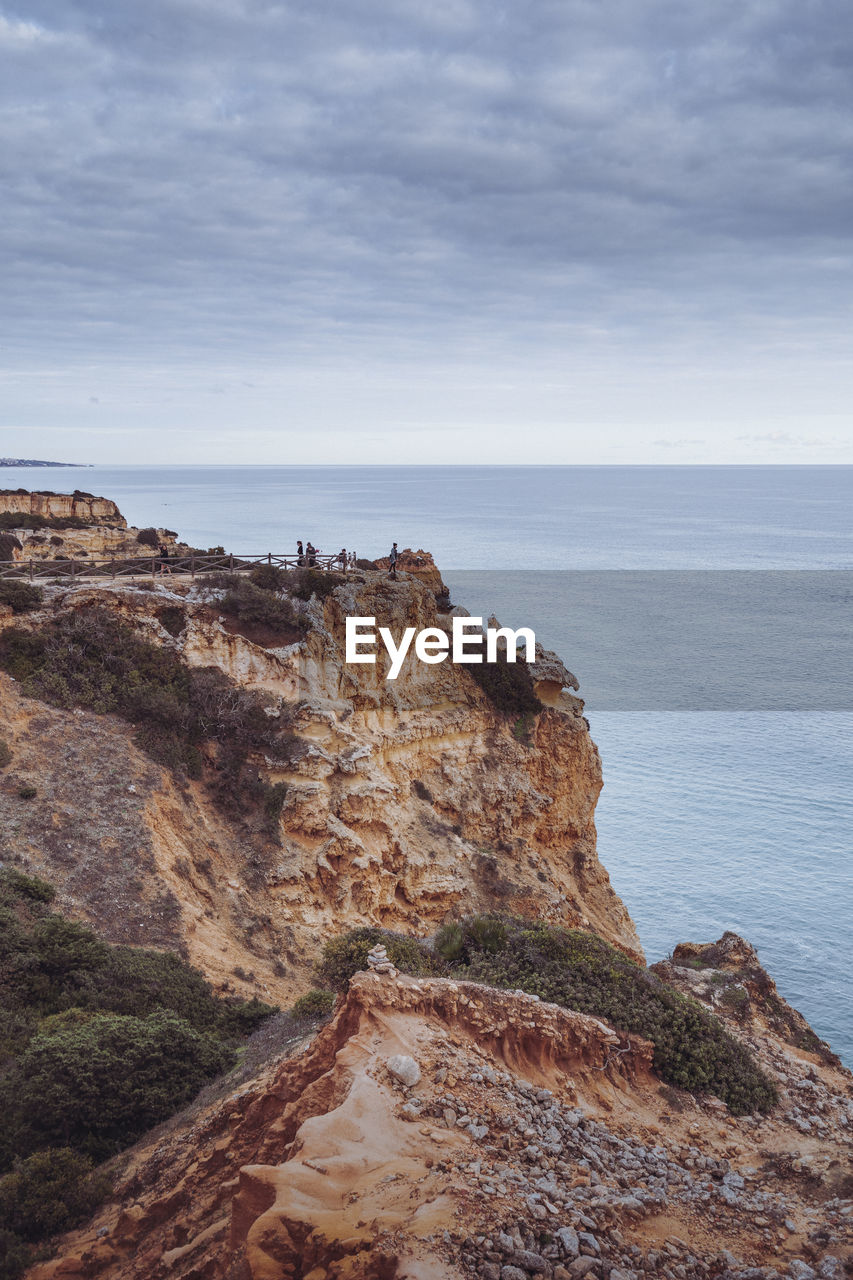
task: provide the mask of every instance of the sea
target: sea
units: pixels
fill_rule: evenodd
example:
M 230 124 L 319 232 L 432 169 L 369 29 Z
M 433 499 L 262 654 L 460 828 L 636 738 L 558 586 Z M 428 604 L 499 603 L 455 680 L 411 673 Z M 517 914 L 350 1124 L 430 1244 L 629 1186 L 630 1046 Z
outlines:
M 517 627 L 536 620 L 538 639 L 559 653 L 576 677 L 603 764 L 604 786 L 597 810 L 599 856 L 635 921 L 649 961 L 666 956 L 679 941 L 711 941 L 730 929 L 751 941 L 782 993 L 852 1067 L 853 869 L 853 467 L 346 467 L 313 467 L 204 466 L 2 469 L 1 487 L 80 488 L 115 499 L 131 525 L 169 527 L 193 545 L 250 554 L 294 552 L 297 537 L 330 552 L 346 547 L 369 559 L 388 552 L 391 544 L 432 551 L 457 603 Z

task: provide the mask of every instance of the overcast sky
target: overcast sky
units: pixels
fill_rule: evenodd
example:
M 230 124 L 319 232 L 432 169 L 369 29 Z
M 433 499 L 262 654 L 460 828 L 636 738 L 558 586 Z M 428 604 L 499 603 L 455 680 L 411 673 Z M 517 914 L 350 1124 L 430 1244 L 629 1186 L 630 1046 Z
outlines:
M 527 0 L 153 0 L 127 5 L 110 0 L 0 0 L 0 453 L 97 462 L 853 462 L 851 316 L 853 24 L 842 0 Z

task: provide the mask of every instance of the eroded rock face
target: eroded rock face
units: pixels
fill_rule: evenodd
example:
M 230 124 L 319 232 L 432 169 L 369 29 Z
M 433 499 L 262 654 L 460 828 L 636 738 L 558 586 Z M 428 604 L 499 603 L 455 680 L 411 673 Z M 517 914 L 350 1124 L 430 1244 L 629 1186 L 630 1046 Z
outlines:
M 77 491 L 72 494 L 59 494 L 46 492 L 19 490 L 0 490 L 0 512 L 18 513 L 60 519 L 80 519 L 91 525 L 105 525 L 117 529 L 127 529 L 127 524 L 116 504 L 108 499 Z
M 839 1066 L 839 1060 L 828 1044 L 820 1040 L 803 1017 L 782 998 L 772 978 L 761 965 L 756 951 L 750 942 L 728 930 L 714 943 L 682 943 L 675 948 L 671 958 L 651 967 L 666 981 L 709 1006 L 719 1016 L 724 1016 L 752 1035 L 770 1035 L 797 1049 L 808 1049 L 828 1064 Z M 823 1120 L 813 1116 L 815 1129 L 822 1132 Z M 810 1125 L 801 1131 L 810 1132 Z
M 167 581 L 150 591 L 94 583 L 52 590 L 47 613 L 108 608 L 149 639 L 175 649 L 192 667 L 217 667 L 238 684 L 264 692 L 271 710 L 297 737 L 288 761 L 259 760 L 269 780 L 288 786 L 277 839 L 260 847 L 215 810 L 202 784 L 180 785 L 137 753 L 127 726 L 114 726 L 137 788 L 132 808 L 146 837 L 123 848 L 122 860 L 136 867 L 141 847 L 181 904 L 175 927 L 192 960 L 219 982 L 228 974 L 241 991 L 248 972 L 264 994 L 284 1001 L 310 984 L 310 968 L 327 936 L 369 923 L 427 936 L 449 915 L 498 909 L 592 928 L 638 957 L 642 954 L 633 924 L 596 856 L 594 811 L 601 784 L 601 762 L 585 721 L 575 708 L 547 707 L 521 739 L 513 722 L 497 714 L 466 671 L 449 663 L 429 667 L 410 656 L 396 682 L 384 679 L 388 659 L 356 667 L 344 663 L 344 619 L 349 612 L 372 617 L 398 634 L 405 624 L 422 628 L 436 623 L 435 595 L 417 579 L 368 574 L 307 607 L 315 626 L 302 643 L 266 648 L 237 633 L 202 586 Z M 87 750 L 87 718 L 21 701 L 11 681 L 1 680 L 0 699 L 20 721 L 14 750 L 57 802 L 4 836 L 4 844 L 61 888 L 64 903 L 101 925 L 90 886 L 109 837 L 111 814 L 102 814 L 95 828 L 84 816 L 91 792 L 87 778 L 109 767 L 100 745 Z M 51 719 L 80 727 L 75 749 L 77 792 L 63 779 L 67 771 L 40 722 Z M 162 625 L 167 611 L 183 613 L 179 629 Z M 38 834 L 47 826 L 53 834 L 47 843 Z
M 814 1080 L 837 1127 L 797 1170 L 790 1162 L 800 1139 L 784 1113 L 734 1120 L 721 1104 L 659 1087 L 647 1041 L 618 1034 L 599 1020 L 524 996 L 466 982 L 357 974 L 331 1022 L 310 1043 L 292 1046 L 257 1075 L 133 1149 L 110 1201 L 84 1230 L 64 1239 L 58 1259 L 32 1269 L 31 1280 L 191 1278 L 258 1280 L 439 1280 L 592 1277 L 763 1280 L 782 1275 L 841 1275 L 853 1248 L 852 1203 L 832 1180 L 844 1156 L 851 1076 L 794 1053 L 777 1064 L 772 1039 L 758 1055 L 790 1091 L 804 1078 Z M 407 1084 L 388 1070 L 402 1060 L 418 1064 Z
M 17 528 L 12 530 L 11 558 L 18 561 L 66 559 L 149 559 L 157 555 L 158 549 L 147 541 L 138 542 L 139 529 L 128 525 L 115 503 L 110 500 L 77 491 L 72 494 L 57 494 L 19 490 L 15 491 L 0 491 L 0 512 L 35 515 L 59 521 L 84 521 L 85 527 L 60 527 L 32 530 Z M 181 555 L 189 550 L 186 544 L 178 542 L 175 532 L 161 529 L 155 531 L 158 540 Z

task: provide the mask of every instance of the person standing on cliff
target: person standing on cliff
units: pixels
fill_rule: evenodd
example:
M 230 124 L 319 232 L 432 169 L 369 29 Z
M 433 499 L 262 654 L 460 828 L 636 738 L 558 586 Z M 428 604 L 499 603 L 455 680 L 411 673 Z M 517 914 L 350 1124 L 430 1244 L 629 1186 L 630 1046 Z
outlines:
M 297 540 L 297 563 L 301 568 L 305 563 L 305 558 L 303 544 L 302 540 Z
M 169 565 L 169 547 L 162 541 L 157 548 L 160 556 L 159 569 L 160 576 L 166 573 L 171 575 L 172 571 Z
M 393 544 L 389 557 L 390 575 L 395 581 L 397 576 L 396 569 L 398 557 L 398 551 L 396 540 Z

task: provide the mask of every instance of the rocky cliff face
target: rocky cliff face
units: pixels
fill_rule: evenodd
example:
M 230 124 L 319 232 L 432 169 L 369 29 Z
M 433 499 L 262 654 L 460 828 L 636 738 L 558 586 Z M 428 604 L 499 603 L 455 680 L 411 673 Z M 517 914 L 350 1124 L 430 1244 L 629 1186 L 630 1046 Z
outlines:
M 747 942 L 727 934 L 714 944 L 684 944 L 656 973 L 719 1016 L 779 1087 L 780 1101 L 768 1115 L 734 1118 L 716 1098 L 697 1098 L 660 1082 L 649 1042 L 530 996 L 449 980 L 359 973 L 327 1026 L 302 1041 L 284 1016 L 256 1035 L 244 1067 L 118 1160 L 115 1193 L 90 1225 L 63 1239 L 57 1258 L 32 1269 L 32 1280 L 266 1280 L 447 1279 L 642 1280 L 840 1280 L 853 1253 L 852 1077 L 779 994 Z M 41 612 L 0 622 L 37 628 L 65 616 L 105 610 L 194 669 L 214 667 L 237 686 L 257 691 L 288 740 L 288 751 L 255 760 L 268 779 L 287 788 L 279 822 L 271 834 L 225 817 L 201 782 L 174 776 L 142 754 L 122 720 L 33 702 L 8 675 L 0 675 L 0 715 L 13 760 L 0 774 L 0 854 L 58 885 L 60 909 L 88 920 L 109 940 L 180 948 L 219 986 L 287 1003 L 312 984 L 312 965 L 327 937 L 359 924 L 379 924 L 424 937 L 450 916 L 492 909 L 589 928 L 641 960 L 635 929 L 596 855 L 594 816 L 602 769 L 570 674 L 555 655 L 540 653 L 531 671 L 545 708 L 518 723 L 498 713 L 467 670 L 447 664 L 428 667 L 409 657 L 396 681 L 385 680 L 388 661 L 356 666 L 343 661 L 346 615 L 374 616 L 378 626 L 449 626 L 439 582 L 427 563 L 423 574 L 363 572 L 302 607 L 308 634 L 275 637 L 222 612 L 220 592 L 178 577 L 137 587 L 96 582 L 49 588 Z
M 0 560 L 9 558 L 19 561 L 55 559 L 125 559 L 148 558 L 157 555 L 157 547 L 138 540 L 140 529 L 129 526 L 115 503 L 108 499 L 77 491 L 71 495 L 22 490 L 0 490 L 0 515 L 36 516 L 50 523 L 41 528 L 10 527 L 4 538 L 4 548 L 0 553 Z M 188 551 L 186 544 L 178 543 L 173 531 L 155 530 L 157 540 L 180 552 Z
M 108 499 L 79 491 L 69 494 L 60 494 L 44 491 L 0 490 L 0 513 L 35 515 L 50 519 L 63 520 L 67 519 L 80 520 L 92 526 L 105 526 L 115 529 L 127 529 L 127 524 L 116 504 Z
M 52 590 L 48 607 L 26 623 L 32 627 L 72 611 L 110 610 L 147 638 L 173 649 L 192 667 L 216 667 L 237 684 L 265 693 L 269 715 L 280 718 L 294 735 L 288 761 L 259 760 L 268 780 L 288 787 L 278 830 L 271 841 L 250 836 L 215 809 L 201 784 L 177 781 L 138 752 L 127 726 L 110 718 L 56 710 L 23 698 L 9 677 L 0 677 L 0 701 L 16 759 L 4 778 L 8 801 L 22 781 L 36 784 L 39 796 L 25 804 L 7 802 L 0 813 L 0 857 L 17 856 L 60 888 L 63 906 L 86 917 L 112 940 L 178 945 L 216 981 L 285 1001 L 310 983 L 310 968 L 327 936 L 358 924 L 375 924 L 427 935 L 449 915 L 494 908 L 592 927 L 633 955 L 642 955 L 636 932 L 595 853 L 594 808 L 601 786 L 600 759 L 575 699 L 546 708 L 520 739 L 464 670 L 449 663 L 430 668 L 410 657 L 396 682 L 385 681 L 383 667 L 344 663 L 343 632 L 346 613 L 377 617 L 378 625 L 423 627 L 437 623 L 435 595 L 418 580 L 367 574 L 309 606 L 315 625 L 303 642 L 271 649 L 239 633 L 203 586 L 170 581 L 151 590 L 91 584 Z
M 767 1280 L 785 1273 L 793 1280 L 840 1280 L 853 1247 L 853 1189 L 846 1160 L 853 1117 L 850 1075 L 774 1039 L 762 1039 L 758 1052 L 783 1088 L 783 1104 L 773 1116 L 735 1120 L 717 1100 L 701 1101 L 658 1085 L 648 1042 L 616 1034 L 601 1021 L 523 996 L 458 982 L 361 974 L 354 979 L 332 1022 L 306 1045 L 295 1045 L 254 1077 L 155 1134 L 126 1157 L 114 1198 L 86 1230 L 67 1239 L 60 1260 L 33 1269 L 32 1280 L 147 1279 L 151 1277 L 334 1280 L 444 1280 L 479 1276 L 486 1280 L 627 1280 Z M 825 1136 L 807 1141 L 792 1122 L 792 1109 L 805 1093 L 827 1122 Z

